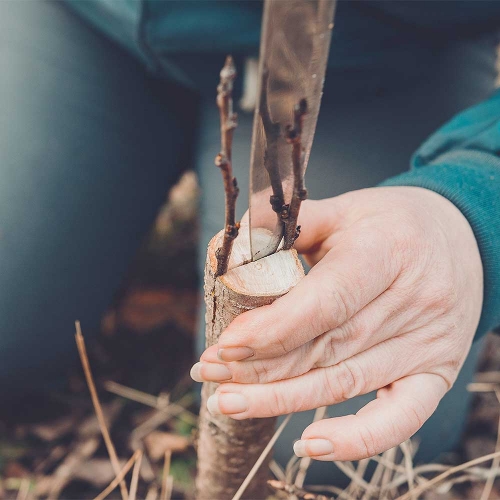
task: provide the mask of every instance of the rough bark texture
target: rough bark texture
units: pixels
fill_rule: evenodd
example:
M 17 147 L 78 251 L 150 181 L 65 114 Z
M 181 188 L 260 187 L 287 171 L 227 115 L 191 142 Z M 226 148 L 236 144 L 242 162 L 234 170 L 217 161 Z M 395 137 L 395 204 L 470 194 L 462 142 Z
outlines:
M 275 418 L 257 419 L 237 421 L 225 416 L 212 416 L 206 408 L 207 398 L 216 391 L 217 383 L 204 383 L 202 391 L 198 447 L 197 499 L 216 500 L 231 499 L 271 438 L 275 429 Z M 217 343 L 220 335 L 236 316 L 248 310 L 272 303 L 277 298 L 286 293 L 300 280 L 304 273 L 295 250 L 282 251 L 259 260 L 231 269 L 223 276 L 216 278 L 217 261 L 215 251 L 222 236 L 223 231 L 213 238 L 209 245 L 205 273 L 206 331 L 206 347 Z M 244 494 L 243 499 L 264 499 L 268 493 L 267 486 L 269 457 L 263 464 Z M 238 248 L 233 249 L 234 259 L 238 259 Z

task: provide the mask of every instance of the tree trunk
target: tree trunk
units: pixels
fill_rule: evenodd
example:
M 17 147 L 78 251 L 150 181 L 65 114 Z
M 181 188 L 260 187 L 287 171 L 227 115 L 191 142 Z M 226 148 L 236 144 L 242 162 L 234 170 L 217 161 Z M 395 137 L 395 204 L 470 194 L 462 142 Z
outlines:
M 220 245 L 223 232 L 218 233 L 211 241 L 208 248 L 205 272 L 206 334 L 206 347 L 216 344 L 220 335 L 236 316 L 244 312 L 270 303 L 287 292 L 305 275 L 295 250 L 281 251 L 257 261 L 235 267 L 234 266 L 248 259 L 248 245 L 243 230 L 234 243 L 228 272 L 219 278 L 215 278 L 217 263 L 215 252 Z M 237 421 L 225 416 L 212 416 L 206 408 L 206 403 L 217 387 L 217 383 L 203 383 L 198 446 L 198 473 L 196 483 L 197 494 L 196 498 L 202 500 L 222 500 L 231 499 L 273 435 L 275 426 L 275 418 L 252 419 Z M 267 486 L 269 457 L 262 465 L 242 497 L 253 500 L 267 497 Z

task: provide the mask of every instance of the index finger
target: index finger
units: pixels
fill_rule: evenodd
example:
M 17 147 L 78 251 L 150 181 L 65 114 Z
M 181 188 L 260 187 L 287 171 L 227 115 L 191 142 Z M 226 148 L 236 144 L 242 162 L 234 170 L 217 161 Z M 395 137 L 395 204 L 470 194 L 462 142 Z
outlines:
M 219 340 L 219 357 L 225 361 L 239 361 L 252 355 L 252 359 L 280 356 L 312 340 L 318 336 L 341 325 L 386 290 L 394 281 L 398 275 L 401 266 L 393 251 L 393 246 L 387 234 L 377 229 L 367 229 L 365 224 L 354 224 L 316 266 L 286 295 L 276 300 L 273 304 L 249 311 L 237 317 L 222 334 Z

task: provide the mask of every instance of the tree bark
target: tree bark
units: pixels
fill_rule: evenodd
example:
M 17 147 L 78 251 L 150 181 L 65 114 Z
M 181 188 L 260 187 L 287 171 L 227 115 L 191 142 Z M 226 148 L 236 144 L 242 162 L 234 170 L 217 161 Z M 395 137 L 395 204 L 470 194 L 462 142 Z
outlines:
M 223 236 L 222 230 L 211 241 L 208 248 L 205 273 L 206 333 L 206 347 L 216 344 L 220 335 L 236 316 L 244 312 L 270 303 L 286 293 L 305 275 L 295 250 L 281 251 L 254 262 L 238 265 L 250 258 L 244 230 L 234 243 L 228 272 L 216 279 L 217 261 L 215 253 Z M 206 402 L 219 385 L 215 383 L 203 383 L 198 445 L 198 473 L 196 483 L 197 494 L 196 498 L 202 500 L 224 500 L 232 498 L 274 433 L 275 418 L 252 419 L 237 421 L 225 416 L 212 416 L 206 408 Z M 262 465 L 242 497 L 248 499 L 261 499 L 267 496 L 267 486 L 269 457 Z M 256 239 L 260 236 L 269 237 L 261 230 L 257 230 Z

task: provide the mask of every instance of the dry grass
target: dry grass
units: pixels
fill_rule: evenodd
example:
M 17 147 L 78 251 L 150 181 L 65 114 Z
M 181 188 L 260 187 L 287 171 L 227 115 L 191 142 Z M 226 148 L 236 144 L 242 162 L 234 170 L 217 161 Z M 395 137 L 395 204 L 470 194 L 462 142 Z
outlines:
M 455 488 L 465 484 L 482 483 L 481 498 L 495 498 L 494 481 L 500 474 L 499 462 L 500 458 L 499 440 L 497 435 L 496 451 L 455 466 L 437 463 L 414 466 L 413 459 L 417 446 L 409 441 L 378 456 L 355 463 L 338 461 L 336 465 L 349 480 L 349 484 L 343 489 L 330 485 L 306 485 L 306 479 L 310 460 L 292 457 L 284 470 L 274 460 L 269 468 L 276 479 L 268 481 L 275 498 L 322 500 L 330 499 L 367 500 L 381 499 L 410 500 L 421 498 L 474 498 L 465 496 L 452 496 Z M 147 432 L 135 438 L 136 449 L 125 465 L 121 463 L 108 430 L 109 415 L 109 407 L 103 407 L 99 400 L 89 363 L 82 334 L 78 328 L 76 338 L 99 429 L 108 450 L 110 462 L 118 465 L 118 471 L 96 499 L 102 500 L 112 493 L 120 484 L 124 485 L 126 499 L 135 500 L 139 490 L 144 492 L 144 498 L 156 499 L 167 500 L 172 498 L 175 490 L 174 478 L 171 472 L 171 450 L 165 450 L 161 481 L 144 473 L 144 463 L 152 462 L 147 449 L 138 442 L 167 419 L 175 418 L 182 422 L 196 423 L 196 415 L 184 409 L 180 401 L 174 403 L 165 395 L 155 396 L 114 383 L 105 383 L 108 390 L 153 409 L 153 416 L 144 420 L 133 432 L 147 424 Z M 23 478 L 17 485 L 15 498 L 29 500 L 40 498 L 58 498 L 79 467 L 83 467 L 97 449 L 99 441 L 94 433 L 86 439 L 81 439 L 85 433 L 80 432 L 80 444 L 68 453 L 62 463 L 63 467 L 56 468 L 48 494 L 44 494 L 36 485 L 42 478 L 36 475 Z M 495 394 L 500 403 L 500 371 L 484 375 L 478 374 L 477 381 L 469 387 L 484 394 L 488 392 Z M 233 499 L 239 500 L 248 484 L 292 416 L 288 416 L 279 428 Z M 314 420 L 325 418 L 326 412 L 323 407 L 316 411 Z M 176 494 L 188 498 L 193 498 L 193 492 L 177 490 Z M 367 472 L 372 461 L 376 465 L 370 476 Z M 126 476 L 133 469 L 128 489 Z M 151 419 L 159 415 L 160 419 L 151 424 Z

